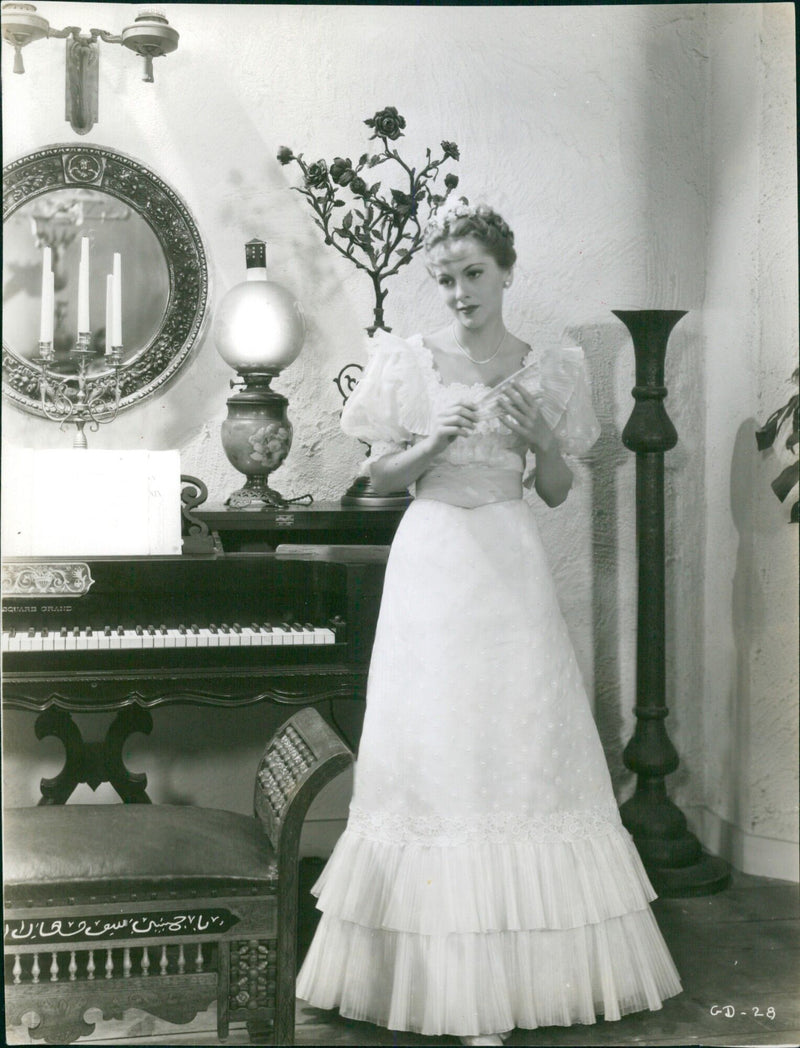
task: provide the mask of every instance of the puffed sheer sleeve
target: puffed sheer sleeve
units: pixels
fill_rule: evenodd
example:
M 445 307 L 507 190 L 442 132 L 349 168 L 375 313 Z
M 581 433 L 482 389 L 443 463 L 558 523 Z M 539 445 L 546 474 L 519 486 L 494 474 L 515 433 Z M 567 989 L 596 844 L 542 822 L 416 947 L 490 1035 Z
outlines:
M 557 437 L 562 452 L 571 455 L 581 455 L 588 451 L 596 442 L 600 434 L 600 426 L 594 411 L 590 387 L 583 350 L 578 346 L 550 350 L 542 353 L 540 376 L 541 391 L 540 408 L 542 415 Z
M 404 340 L 386 333 L 377 333 L 370 343 L 370 355 L 359 382 L 345 404 L 341 418 L 341 428 L 348 435 L 371 444 L 373 460 L 386 454 L 404 449 L 413 443 L 415 436 L 426 433 L 429 427 L 429 409 L 427 392 L 417 356 L 412 347 Z

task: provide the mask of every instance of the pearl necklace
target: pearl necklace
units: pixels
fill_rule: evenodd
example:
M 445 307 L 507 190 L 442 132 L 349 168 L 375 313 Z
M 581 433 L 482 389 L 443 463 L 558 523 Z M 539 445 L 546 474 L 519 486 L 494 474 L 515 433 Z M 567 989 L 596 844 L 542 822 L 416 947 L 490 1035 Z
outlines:
M 480 365 L 486 364 L 490 362 L 497 356 L 505 341 L 508 332 L 505 328 L 503 334 L 494 351 L 490 356 L 482 360 L 474 358 L 461 343 L 457 337 L 455 325 L 453 325 L 452 330 L 453 338 L 457 347 L 472 363 Z

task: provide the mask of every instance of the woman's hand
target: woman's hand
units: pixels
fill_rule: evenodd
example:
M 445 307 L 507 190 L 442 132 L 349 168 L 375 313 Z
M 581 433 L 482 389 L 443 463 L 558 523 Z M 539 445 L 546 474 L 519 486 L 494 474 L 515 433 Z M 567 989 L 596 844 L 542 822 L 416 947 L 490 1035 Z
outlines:
M 446 448 L 456 437 L 469 435 L 474 429 L 477 421 L 477 411 L 471 403 L 458 401 L 441 409 L 432 421 L 430 433 L 424 442 L 428 450 L 433 456 Z
M 477 412 L 473 405 L 467 402 L 458 402 L 441 409 L 433 419 L 430 434 L 404 450 L 388 454 L 372 462 L 370 472 L 373 485 L 378 494 L 385 494 L 402 489 L 414 482 L 429 469 L 435 457 L 459 436 L 465 436 L 474 430 L 477 419 Z
M 510 386 L 499 398 L 500 420 L 514 435 L 520 437 L 534 452 L 545 453 L 551 450 L 555 443 L 554 434 L 541 415 L 536 396 L 515 383 Z
M 536 455 L 536 469 L 535 490 L 547 505 L 554 507 L 563 502 L 570 490 L 573 477 L 571 471 L 562 458 L 558 442 L 552 430 L 542 417 L 536 396 L 515 384 L 499 398 L 500 419 L 510 431 L 524 441 Z

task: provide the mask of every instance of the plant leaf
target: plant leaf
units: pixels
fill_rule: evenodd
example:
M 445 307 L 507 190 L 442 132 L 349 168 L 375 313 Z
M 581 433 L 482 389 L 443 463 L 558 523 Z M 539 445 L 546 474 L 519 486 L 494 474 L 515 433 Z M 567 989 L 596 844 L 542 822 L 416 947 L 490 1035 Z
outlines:
M 773 490 L 782 503 L 800 479 L 800 460 L 787 466 L 771 484 Z

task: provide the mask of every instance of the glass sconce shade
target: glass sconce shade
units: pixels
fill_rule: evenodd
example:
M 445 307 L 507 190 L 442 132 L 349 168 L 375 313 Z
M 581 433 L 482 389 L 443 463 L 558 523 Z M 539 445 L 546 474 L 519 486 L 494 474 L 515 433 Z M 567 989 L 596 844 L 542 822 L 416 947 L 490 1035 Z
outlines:
M 37 14 L 35 4 L 7 2 L 2 4 L 2 35 L 15 49 L 15 56 L 14 73 L 24 73 L 24 67 L 22 61 L 21 48 L 32 42 L 48 36 L 49 26 L 48 20 Z
M 145 81 L 153 82 L 152 59 L 175 51 L 178 46 L 179 34 L 168 22 L 163 13 L 155 10 L 142 10 L 133 24 L 123 29 L 121 36 L 121 43 L 145 59 Z

